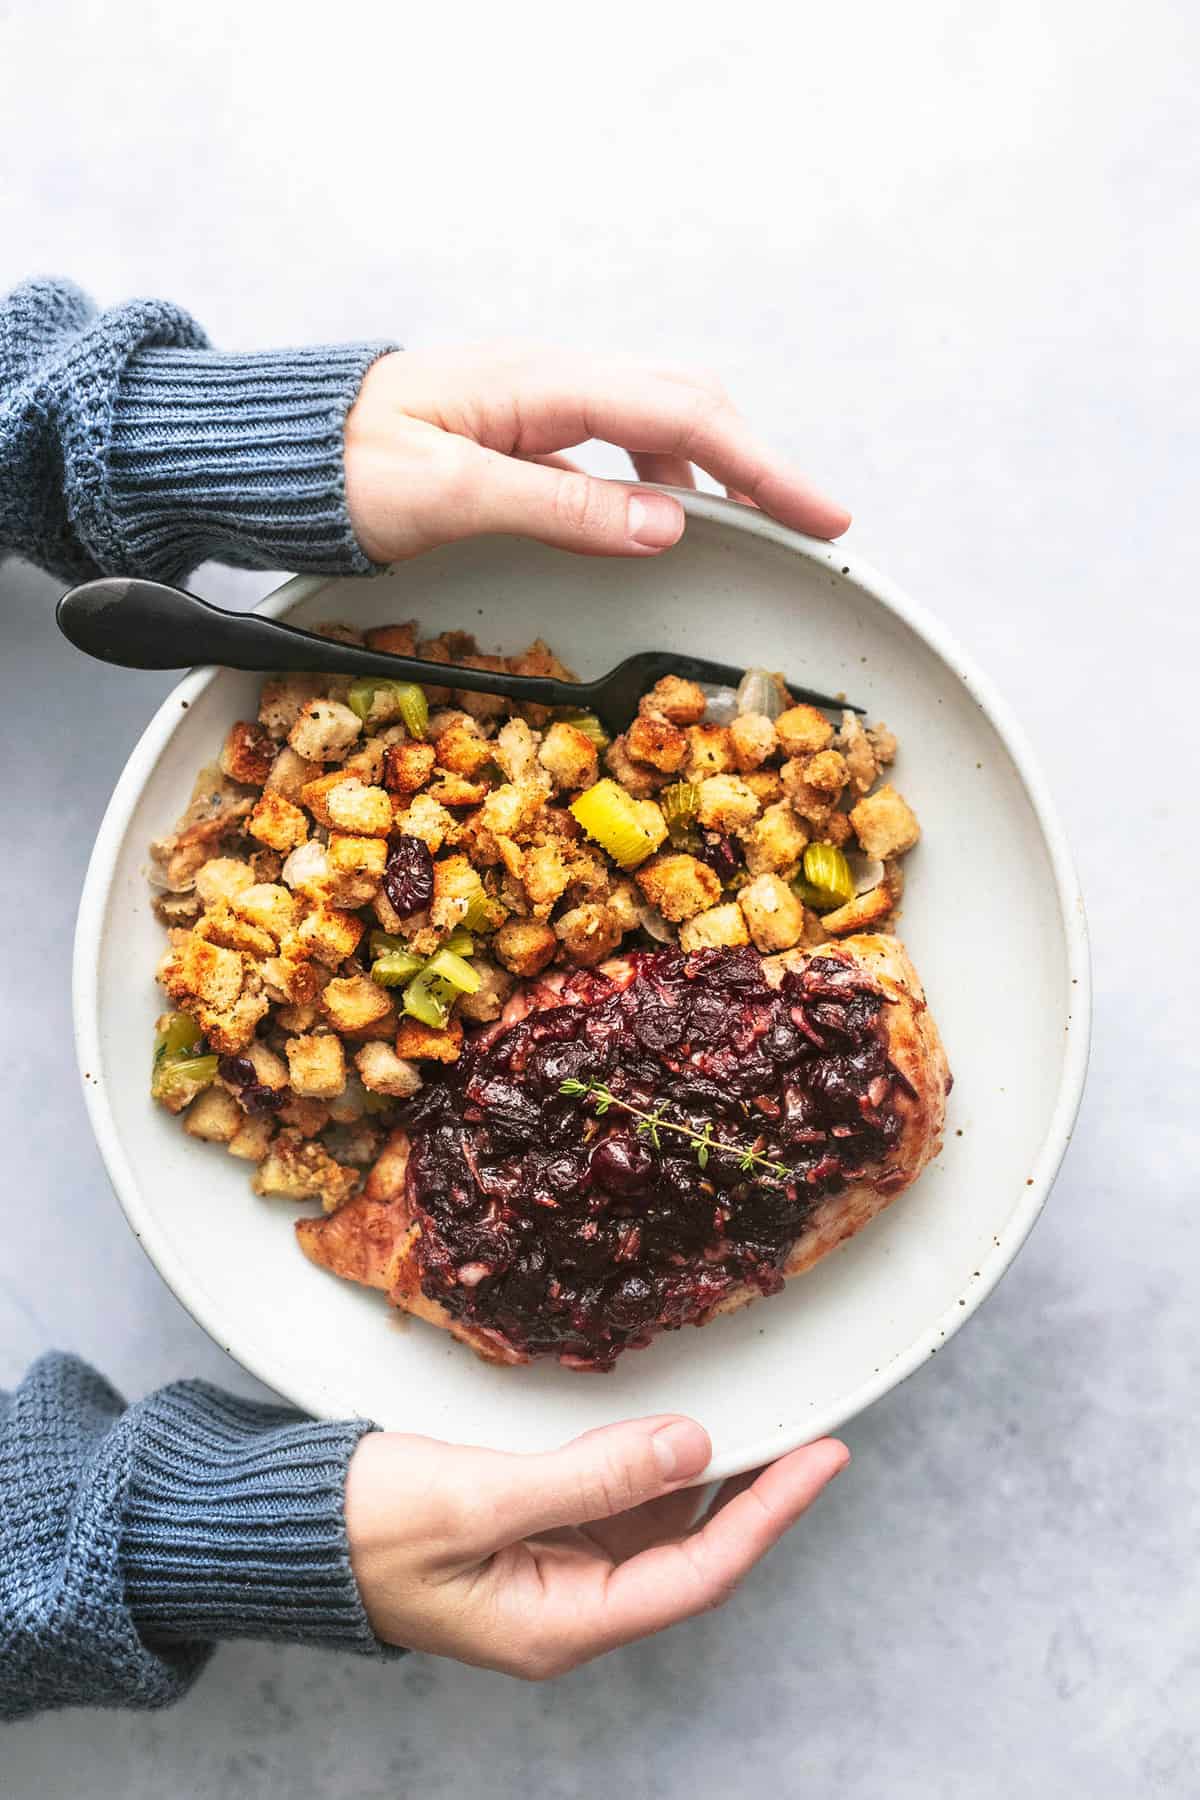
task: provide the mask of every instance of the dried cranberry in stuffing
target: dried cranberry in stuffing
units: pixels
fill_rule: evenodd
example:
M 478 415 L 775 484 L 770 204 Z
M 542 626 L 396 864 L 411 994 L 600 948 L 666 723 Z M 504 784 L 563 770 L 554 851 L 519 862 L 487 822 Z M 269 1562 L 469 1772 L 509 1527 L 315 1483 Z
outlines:
M 433 861 L 428 845 L 421 838 L 405 835 L 398 839 L 388 858 L 383 878 L 383 888 L 388 901 L 399 916 L 405 918 L 425 909 L 432 899 L 434 882 Z
M 707 829 L 701 831 L 701 841 L 697 856 L 716 872 L 723 884 L 728 883 L 738 871 L 741 864 L 732 840 L 728 835 Z

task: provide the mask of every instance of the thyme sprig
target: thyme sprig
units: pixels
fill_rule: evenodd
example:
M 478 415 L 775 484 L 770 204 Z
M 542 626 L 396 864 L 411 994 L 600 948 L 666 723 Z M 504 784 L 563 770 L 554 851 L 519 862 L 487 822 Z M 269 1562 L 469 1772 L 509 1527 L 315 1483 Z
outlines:
M 781 1180 L 787 1180 L 794 1173 L 786 1165 L 770 1158 L 748 1146 L 714 1138 L 712 1121 L 706 1121 L 701 1131 L 667 1118 L 665 1101 L 652 1111 L 620 1098 L 604 1083 L 594 1079 L 582 1080 L 571 1078 L 560 1084 L 560 1093 L 569 1097 L 589 1097 L 594 1100 L 596 1113 L 600 1116 L 615 1108 L 635 1118 L 637 1134 L 647 1137 L 656 1150 L 661 1148 L 660 1133 L 666 1131 L 684 1137 L 695 1150 L 700 1168 L 705 1169 L 713 1151 L 731 1155 L 737 1159 L 739 1170 L 744 1173 L 762 1171 Z

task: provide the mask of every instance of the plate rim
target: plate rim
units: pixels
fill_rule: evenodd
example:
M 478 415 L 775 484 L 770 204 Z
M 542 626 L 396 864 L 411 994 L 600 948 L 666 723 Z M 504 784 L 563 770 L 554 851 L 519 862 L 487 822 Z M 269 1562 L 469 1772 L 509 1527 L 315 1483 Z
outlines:
M 916 634 L 963 684 L 1005 745 L 1033 811 L 1049 857 L 1066 949 L 1070 1020 L 1053 1109 L 1027 1181 L 978 1280 L 908 1345 L 840 1398 L 782 1434 L 773 1433 L 714 1458 L 701 1479 L 721 1480 L 836 1430 L 911 1376 L 971 1318 L 1008 1270 L 1041 1214 L 1071 1139 L 1086 1081 L 1091 1042 L 1092 990 L 1089 939 L 1083 896 L 1068 839 L 1036 755 L 1006 701 L 945 626 L 890 579 L 846 547 L 807 537 L 751 508 L 708 493 L 671 489 L 690 515 L 727 525 L 783 547 L 867 592 Z M 250 1375 L 312 1416 L 328 1419 L 345 1417 L 302 1373 L 282 1379 L 269 1354 L 228 1344 L 213 1309 L 220 1304 L 190 1274 L 156 1223 L 121 1141 L 110 1103 L 99 1006 L 99 971 L 105 921 L 119 855 L 144 786 L 187 706 L 210 686 L 223 670 L 208 666 L 189 671 L 161 702 L 130 752 L 101 819 L 80 893 L 72 960 L 72 1006 L 76 1054 L 88 1116 L 112 1188 L 135 1237 L 168 1287 L 199 1326 Z M 345 575 L 303 575 L 286 579 L 252 609 L 276 618 Z

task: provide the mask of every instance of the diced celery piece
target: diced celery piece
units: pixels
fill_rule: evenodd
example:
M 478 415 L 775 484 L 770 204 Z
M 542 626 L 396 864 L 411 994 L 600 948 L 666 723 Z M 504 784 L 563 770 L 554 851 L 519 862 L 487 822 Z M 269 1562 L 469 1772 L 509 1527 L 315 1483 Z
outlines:
M 481 986 L 481 977 L 464 958 L 447 946 L 438 951 L 429 961 L 426 971 L 429 976 L 443 982 L 457 994 L 474 994 Z
M 855 896 L 855 882 L 846 857 L 840 849 L 827 844 L 814 843 L 807 846 L 803 854 L 802 873 L 792 884 L 793 890 L 803 903 L 819 913 L 828 912 L 848 903 Z
M 373 678 L 361 678 L 352 683 L 348 695 L 348 704 L 362 722 L 366 722 L 371 712 L 376 692 L 381 684 Z
M 468 957 L 473 955 L 475 947 L 474 940 L 470 933 L 461 925 L 453 930 L 441 948 L 454 953 L 460 957 Z
M 152 1075 L 151 1094 L 154 1099 L 170 1098 L 176 1102 L 183 1093 L 190 1098 L 212 1084 L 217 1075 L 219 1059 L 215 1053 L 197 1056 L 186 1053 L 172 1057 L 156 1058 Z
M 389 952 L 408 952 L 408 941 L 401 936 L 374 929 L 370 934 L 368 940 L 370 952 L 374 957 Z
M 384 987 L 399 987 L 409 982 L 425 967 L 425 959 L 408 950 L 385 951 L 373 961 L 370 972 L 372 980 Z
M 172 1012 L 162 1016 L 157 1025 L 154 1043 L 154 1058 L 170 1058 L 185 1054 L 195 1054 L 200 1043 L 202 1034 L 198 1025 L 192 1017 L 184 1012 Z
M 415 684 L 369 677 L 356 680 L 349 689 L 348 704 L 364 724 L 372 714 L 377 695 L 386 691 L 388 716 L 399 716 L 412 739 L 424 739 L 428 724 L 428 703 L 423 689 Z
M 611 778 L 603 778 L 571 802 L 569 810 L 586 833 L 624 869 L 635 868 L 648 857 L 657 846 L 654 835 L 640 816 L 638 803 Z
M 404 997 L 404 1011 L 422 1023 L 435 1029 L 443 1029 L 448 1022 L 455 994 L 448 984 L 427 967 L 407 985 Z
M 681 848 L 683 841 L 689 838 L 699 812 L 700 794 L 698 785 L 683 780 L 664 787 L 658 795 L 658 803 L 663 814 L 672 843 Z

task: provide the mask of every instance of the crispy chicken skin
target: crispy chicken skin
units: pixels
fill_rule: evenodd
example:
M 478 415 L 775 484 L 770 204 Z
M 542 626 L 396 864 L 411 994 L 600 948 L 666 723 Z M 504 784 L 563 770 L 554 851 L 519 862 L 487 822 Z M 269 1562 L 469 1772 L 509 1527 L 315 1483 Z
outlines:
M 788 969 L 802 969 L 815 954 L 854 963 L 877 983 L 890 1002 L 882 1009 L 888 1057 L 903 1079 L 894 1101 L 902 1126 L 894 1146 L 867 1177 L 818 1201 L 780 1268 L 786 1280 L 803 1273 L 839 1244 L 859 1232 L 921 1173 L 940 1148 L 950 1077 L 945 1053 L 915 970 L 898 939 L 865 934 L 815 949 L 795 949 L 762 960 L 767 981 L 777 987 Z M 338 1275 L 384 1290 L 393 1304 L 451 1333 L 489 1361 L 513 1364 L 531 1359 L 500 1334 L 454 1318 L 444 1306 L 423 1294 L 416 1246 L 422 1228 L 411 1212 L 406 1192 L 407 1135 L 394 1131 L 360 1194 L 329 1217 L 301 1221 L 296 1227 L 301 1246 L 312 1261 Z M 560 976 L 517 990 L 495 1032 L 534 1008 L 556 1004 Z M 701 1325 L 758 1297 L 762 1289 L 748 1282 L 727 1292 L 695 1321 Z M 618 982 L 633 979 L 629 965 L 619 958 L 602 969 Z

